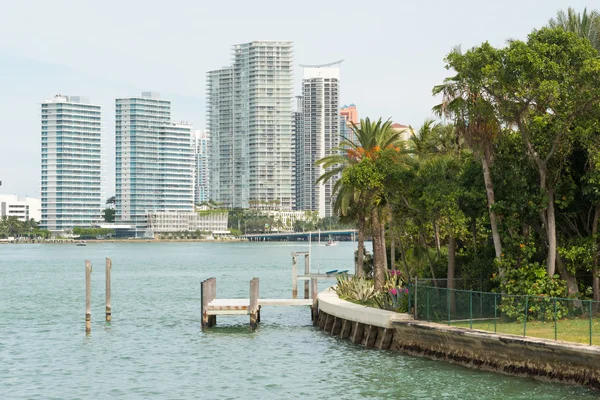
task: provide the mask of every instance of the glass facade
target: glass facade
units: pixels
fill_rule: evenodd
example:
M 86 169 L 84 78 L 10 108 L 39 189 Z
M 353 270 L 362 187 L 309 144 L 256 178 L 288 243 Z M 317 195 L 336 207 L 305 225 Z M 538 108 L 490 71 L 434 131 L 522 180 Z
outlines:
M 251 202 L 274 202 L 284 209 L 292 209 L 295 203 L 293 167 L 294 157 L 292 125 L 293 55 L 293 46 L 292 42 L 258 41 L 233 46 L 234 61 L 231 67 L 209 72 L 207 78 L 208 127 L 211 134 L 211 197 L 229 207 L 248 208 Z
M 41 150 L 42 154 L 41 161 L 41 196 L 42 206 L 41 227 L 54 232 L 69 232 L 74 227 L 84 227 L 101 222 L 102 198 L 102 137 L 101 106 L 90 104 L 88 98 L 58 95 L 41 104 L 41 125 L 42 131 Z
M 191 126 L 171 123 L 170 112 L 170 102 L 159 98 L 158 93 L 144 92 L 141 97 L 120 99 L 116 99 L 116 218 L 118 222 L 131 224 L 140 230 L 147 227 L 147 214 L 152 211 L 161 210 L 193 210 L 193 197 L 194 152 L 191 137 Z
M 298 210 L 307 210 L 318 211 L 320 218 L 332 216 L 333 210 L 332 188 L 337 179 L 331 179 L 324 184 L 317 185 L 316 181 L 326 171 L 321 167 L 315 165 L 316 161 L 328 155 L 332 154 L 332 150 L 338 147 L 340 139 L 339 94 L 339 67 L 304 67 L 304 77 L 302 85 L 302 105 L 301 128 L 297 134 L 296 155 L 296 201 Z
M 195 187 L 195 194 L 194 198 L 195 204 L 200 204 L 204 202 L 208 202 L 210 200 L 209 187 L 210 178 L 209 173 L 209 142 L 210 140 L 208 132 L 196 131 L 195 134 L 195 179 L 194 183 Z

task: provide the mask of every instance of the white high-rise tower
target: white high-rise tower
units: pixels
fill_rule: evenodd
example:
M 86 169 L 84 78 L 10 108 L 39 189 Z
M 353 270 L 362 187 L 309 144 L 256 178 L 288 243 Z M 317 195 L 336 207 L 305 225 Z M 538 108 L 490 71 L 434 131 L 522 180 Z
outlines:
M 116 221 L 130 223 L 140 230 L 147 227 L 147 216 L 149 212 L 166 210 L 177 211 L 192 211 L 194 196 L 193 182 L 194 170 L 194 153 L 191 135 L 191 126 L 183 124 L 175 124 L 171 122 L 169 101 L 160 99 L 159 93 L 145 92 L 139 97 L 116 99 Z
M 229 207 L 248 208 L 250 204 L 274 204 L 283 209 L 292 209 L 294 205 L 293 170 L 294 153 L 292 128 L 293 46 L 292 42 L 274 41 L 257 41 L 233 46 L 233 66 L 207 73 L 207 111 L 208 129 L 211 135 L 210 147 L 211 161 L 211 198 Z
M 101 221 L 102 199 L 102 135 L 101 106 L 92 104 L 87 97 L 58 95 L 41 103 L 41 117 L 42 133 L 41 148 L 42 154 L 41 167 L 42 171 L 41 180 L 42 213 L 41 227 L 54 232 L 68 232 L 74 227 L 88 227 Z
M 296 175 L 297 209 L 318 211 L 321 218 L 328 217 L 333 214 L 332 195 L 332 189 L 336 179 L 331 179 L 327 183 L 316 185 L 316 180 L 326 171 L 320 166 L 315 166 L 316 161 L 328 155 L 332 154 L 332 150 L 339 145 L 340 135 L 339 100 L 340 78 L 340 65 L 342 60 L 329 64 L 309 66 L 303 66 L 304 70 L 302 89 L 302 129 L 297 133 L 296 158 Z

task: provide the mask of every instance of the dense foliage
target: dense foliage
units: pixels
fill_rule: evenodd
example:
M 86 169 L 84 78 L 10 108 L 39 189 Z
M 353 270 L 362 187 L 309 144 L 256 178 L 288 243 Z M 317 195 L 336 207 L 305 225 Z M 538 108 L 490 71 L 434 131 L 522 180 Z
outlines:
M 410 138 L 405 141 L 391 131 L 388 123 L 365 120 L 353 128 L 356 140 L 342 142 L 337 154 L 318 162 L 328 169 L 320 181 L 342 175 L 335 187 L 337 195 L 336 207 L 340 214 L 354 219 L 364 235 L 373 237 L 374 292 L 385 292 L 385 269 L 401 269 L 406 276 L 429 278 L 433 284 L 455 288 L 455 282 L 484 281 L 478 290 L 496 290 L 509 294 L 585 297 L 589 295 L 600 301 L 600 281 L 598 273 L 598 225 L 600 217 L 600 58 L 596 36 L 600 30 L 600 18 L 596 12 L 579 15 L 569 9 L 546 27 L 531 32 L 526 41 L 512 40 L 502 49 L 486 43 L 464 52 L 456 48 L 445 59 L 451 75 L 432 91 L 442 102 L 433 108 L 441 122 L 427 120 L 419 130 L 409 129 Z M 357 274 L 362 274 L 362 250 L 359 243 Z

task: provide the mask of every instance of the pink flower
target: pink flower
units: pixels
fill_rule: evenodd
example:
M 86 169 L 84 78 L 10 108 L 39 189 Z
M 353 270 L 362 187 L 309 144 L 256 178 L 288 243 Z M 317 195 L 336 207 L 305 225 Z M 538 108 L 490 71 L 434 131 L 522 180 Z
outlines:
M 395 296 L 395 295 L 399 294 L 398 293 L 396 288 L 393 288 L 389 290 L 389 293 Z
M 409 291 L 408 288 L 405 288 L 404 291 L 405 294 L 408 294 Z

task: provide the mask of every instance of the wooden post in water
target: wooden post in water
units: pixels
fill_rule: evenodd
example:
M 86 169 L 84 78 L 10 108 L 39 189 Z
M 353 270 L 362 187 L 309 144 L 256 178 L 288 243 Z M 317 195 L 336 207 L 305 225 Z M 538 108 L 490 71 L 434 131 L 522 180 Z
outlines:
M 259 296 L 259 278 L 255 277 L 250 282 L 250 300 L 249 304 L 250 320 L 250 326 L 251 330 L 256 329 L 258 322 L 258 316 L 259 308 L 258 304 Z
M 297 299 L 298 291 L 298 283 L 297 268 L 298 270 L 297 261 L 297 253 L 292 251 L 292 299 Z
M 210 283 L 210 293 L 209 302 L 211 302 L 216 299 L 216 278 L 214 277 L 209 279 Z M 217 316 L 215 315 L 211 315 L 209 319 L 209 326 L 211 327 L 216 325 L 217 323 Z
M 111 322 L 111 313 L 112 315 L 111 308 L 111 276 L 112 262 L 110 258 L 106 258 L 106 320 L 107 322 Z
M 208 315 L 208 304 L 215 298 L 216 292 L 216 278 L 211 278 L 204 280 L 201 284 L 201 307 L 202 321 L 201 326 L 203 329 L 212 326 L 216 321 L 216 316 Z
M 91 331 L 91 278 L 92 266 L 90 260 L 85 260 L 85 276 L 86 282 L 85 280 L 86 288 L 86 318 L 85 316 L 86 324 L 86 334 L 89 334 Z
M 318 283 L 317 278 L 312 277 L 310 283 L 311 281 L 312 302 L 311 313 L 311 317 L 314 323 L 316 323 L 318 319 Z
M 310 273 L 310 259 L 309 254 L 305 254 L 305 269 L 304 273 L 308 276 Z M 304 299 L 309 299 L 309 281 L 305 279 L 304 284 Z

